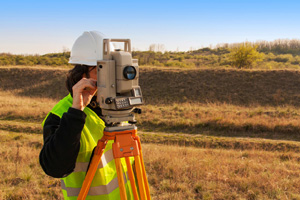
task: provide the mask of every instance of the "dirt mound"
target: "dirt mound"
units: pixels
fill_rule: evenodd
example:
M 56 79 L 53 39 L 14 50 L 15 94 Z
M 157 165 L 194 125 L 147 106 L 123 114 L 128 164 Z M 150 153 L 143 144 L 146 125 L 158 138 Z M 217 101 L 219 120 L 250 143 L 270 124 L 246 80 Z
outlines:
M 286 104 L 300 106 L 300 72 L 293 70 L 275 70 L 271 71 L 261 70 L 207 69 L 203 70 L 166 70 L 150 69 L 148 70 L 142 70 L 140 80 L 144 96 L 148 103 L 161 103 L 184 102 L 200 102 L 204 103 L 209 102 L 215 103 L 216 102 L 233 104 L 238 105 L 250 105 L 254 104 L 263 105 L 282 105 Z
M 27 68 L 0 68 L 0 89 L 4 91 L 10 91 L 21 96 L 40 97 L 45 97 L 50 98 L 59 99 L 63 97 L 68 94 L 65 85 L 65 79 L 67 70 L 57 69 L 49 69 Z
M 140 83 L 145 100 L 147 104 L 163 104 L 187 102 L 200 102 L 204 103 L 209 102 L 215 103 L 216 102 L 240 105 L 250 105 L 254 104 L 261 105 L 286 105 L 300 106 L 300 72 L 295 70 L 246 70 L 224 69 L 178 70 L 170 69 L 148 68 L 143 67 L 140 72 Z M 0 68 L 0 89 L 5 91 L 9 90 L 21 96 L 46 97 L 57 99 L 64 97 L 68 93 L 65 87 L 65 79 L 67 70 L 59 69 L 14 68 Z

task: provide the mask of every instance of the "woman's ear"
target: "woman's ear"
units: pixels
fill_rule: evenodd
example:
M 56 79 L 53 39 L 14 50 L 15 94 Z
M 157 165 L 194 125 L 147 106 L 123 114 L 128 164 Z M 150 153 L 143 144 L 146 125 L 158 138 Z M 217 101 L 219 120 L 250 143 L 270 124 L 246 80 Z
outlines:
M 83 73 L 82 78 L 90 78 L 90 72 L 89 71 L 85 71 L 87 72 Z

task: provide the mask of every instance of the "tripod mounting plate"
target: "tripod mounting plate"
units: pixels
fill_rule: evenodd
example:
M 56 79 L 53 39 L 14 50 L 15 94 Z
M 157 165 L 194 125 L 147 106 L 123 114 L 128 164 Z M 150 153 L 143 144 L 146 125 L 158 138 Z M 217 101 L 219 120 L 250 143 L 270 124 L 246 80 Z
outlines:
M 106 126 L 104 130 L 106 132 L 104 133 L 114 132 L 127 131 L 132 130 L 136 130 L 137 128 L 135 125 L 129 124 L 125 126 Z

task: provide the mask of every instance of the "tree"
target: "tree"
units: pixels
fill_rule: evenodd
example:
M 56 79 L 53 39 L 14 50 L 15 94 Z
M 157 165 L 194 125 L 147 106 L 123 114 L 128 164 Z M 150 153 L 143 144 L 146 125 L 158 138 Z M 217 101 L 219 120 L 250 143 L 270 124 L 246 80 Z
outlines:
M 264 54 L 257 51 L 257 46 L 254 46 L 247 42 L 246 42 L 230 49 L 230 53 L 229 57 L 232 64 L 234 66 L 238 68 L 250 68 L 257 62 L 262 60 L 264 56 Z
M 164 52 L 165 51 L 165 47 L 164 44 L 151 44 L 149 47 L 149 51 L 156 52 Z

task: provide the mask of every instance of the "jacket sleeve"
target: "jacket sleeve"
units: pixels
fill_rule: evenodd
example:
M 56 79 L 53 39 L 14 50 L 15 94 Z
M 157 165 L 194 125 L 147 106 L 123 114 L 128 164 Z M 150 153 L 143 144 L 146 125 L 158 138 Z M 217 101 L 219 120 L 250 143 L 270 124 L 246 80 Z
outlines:
M 40 164 L 46 174 L 53 177 L 57 178 L 61 178 L 66 176 L 73 172 L 80 147 L 80 142 L 81 132 L 84 126 L 85 122 L 86 115 L 83 111 L 72 108 L 70 108 L 67 112 L 63 114 L 61 118 L 54 114 L 50 113 L 44 123 L 43 131 L 44 145 L 40 153 L 39 158 Z

